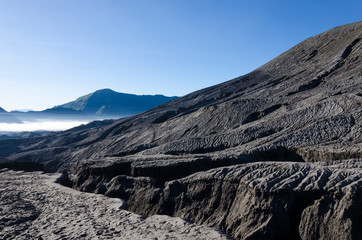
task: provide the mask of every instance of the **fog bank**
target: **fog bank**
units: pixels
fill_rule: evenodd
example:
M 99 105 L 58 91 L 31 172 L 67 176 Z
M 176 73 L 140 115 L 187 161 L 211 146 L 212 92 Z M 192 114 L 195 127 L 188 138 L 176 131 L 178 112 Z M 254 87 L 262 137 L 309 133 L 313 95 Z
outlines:
M 65 121 L 56 121 L 46 120 L 44 121 L 25 121 L 22 123 L 0 123 L 0 131 L 9 132 L 19 132 L 46 131 L 60 131 L 65 130 L 84 124 L 88 123 L 90 121 L 71 121 L 73 120 Z

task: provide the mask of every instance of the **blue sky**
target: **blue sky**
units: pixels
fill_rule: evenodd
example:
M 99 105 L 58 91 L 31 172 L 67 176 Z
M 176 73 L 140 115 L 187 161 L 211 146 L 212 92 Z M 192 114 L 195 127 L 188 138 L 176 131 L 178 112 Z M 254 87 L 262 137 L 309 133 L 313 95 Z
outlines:
M 99 89 L 108 88 L 121 92 L 140 94 L 162 94 L 170 96 L 176 95 L 181 96 L 196 90 L 223 82 L 247 73 L 262 65 L 305 39 L 336 26 L 362 20 L 362 1 L 292 1 L 287 1 L 179 0 L 10 0 L 0 0 L 0 106 L 8 110 L 29 108 L 39 110 L 58 105 Z

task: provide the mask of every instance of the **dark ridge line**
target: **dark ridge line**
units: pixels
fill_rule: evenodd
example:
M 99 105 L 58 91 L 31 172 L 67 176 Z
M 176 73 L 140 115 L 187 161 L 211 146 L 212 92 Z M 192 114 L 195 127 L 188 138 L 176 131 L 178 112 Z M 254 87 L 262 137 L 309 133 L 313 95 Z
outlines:
M 322 82 L 323 79 L 330 75 L 335 71 L 343 66 L 345 62 L 345 59 L 348 58 L 353 49 L 353 47 L 362 39 L 360 38 L 356 38 L 352 43 L 347 46 L 341 55 L 338 61 L 337 62 L 330 70 L 326 71 L 312 80 L 306 84 L 300 86 L 297 91 L 294 91 L 287 94 L 287 96 L 289 96 L 308 90 L 318 87 Z
M 342 54 L 341 57 L 342 60 L 346 59 L 350 54 L 352 52 L 353 48 L 361 39 L 362 38 L 358 38 L 356 39 L 348 46 L 347 47 Z
M 132 155 L 141 152 L 145 150 L 151 149 L 158 146 L 155 144 L 143 144 L 139 145 L 134 149 L 126 151 L 115 153 L 116 154 L 107 155 L 107 157 L 121 157 L 129 155 Z
M 113 130 L 114 130 L 119 126 L 117 125 L 111 127 L 110 128 L 103 132 L 100 136 L 93 140 L 79 145 L 77 145 L 77 147 L 81 147 L 89 145 L 95 143 L 104 139 L 110 134 L 111 134 Z
M 209 157 L 199 157 L 192 161 L 178 162 L 174 164 L 165 166 L 143 165 L 133 165 L 133 160 L 124 160 L 105 167 L 92 167 L 86 166 L 81 170 L 82 174 L 76 182 L 71 182 L 67 175 L 67 172 L 63 172 L 63 175 L 59 181 L 61 184 L 69 187 L 76 188 L 80 186 L 90 178 L 96 178 L 96 181 L 85 189 L 81 189 L 84 191 L 90 192 L 94 191 L 99 183 L 105 180 L 109 181 L 113 178 L 121 175 L 135 178 L 140 177 L 149 177 L 155 180 L 155 187 L 162 188 L 166 182 L 183 178 L 191 175 L 197 172 L 207 171 L 215 168 L 224 167 L 253 162 L 269 162 L 280 161 L 301 162 L 305 162 L 303 158 L 297 153 L 295 149 L 289 149 L 281 146 L 274 149 L 264 150 L 258 150 L 252 153 L 241 156 L 237 158 L 213 159 Z M 127 201 L 127 197 L 123 199 Z
M 261 111 L 257 111 L 252 113 L 246 117 L 242 124 L 246 124 L 251 122 L 256 121 L 260 119 L 265 116 L 266 116 L 282 107 L 284 105 L 280 104 L 276 104 Z
M 155 120 L 151 123 L 156 124 L 162 123 L 173 117 L 186 112 L 190 109 L 184 108 L 180 108 L 176 110 L 171 110 L 166 112 L 159 117 L 155 119 Z
M 311 54 L 310 52 L 308 59 L 304 60 L 306 61 L 309 61 L 315 57 L 318 53 L 318 50 L 314 50 Z
M 35 162 L 24 162 L 5 160 L 1 159 L 0 164 L 0 169 L 4 169 L 6 168 L 18 171 L 24 171 L 28 172 L 35 171 L 40 171 L 44 172 L 45 168 L 43 164 Z

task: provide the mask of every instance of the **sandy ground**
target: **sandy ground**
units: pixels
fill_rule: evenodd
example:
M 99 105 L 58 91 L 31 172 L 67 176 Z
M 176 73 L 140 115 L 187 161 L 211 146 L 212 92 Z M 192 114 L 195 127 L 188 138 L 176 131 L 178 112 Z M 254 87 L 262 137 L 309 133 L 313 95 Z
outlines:
M 102 195 L 79 192 L 53 182 L 59 174 L 43 174 L 39 172 L 18 172 L 7 170 L 0 170 L 0 239 L 126 239 L 230 239 L 226 236 L 211 227 L 196 225 L 174 217 L 156 215 L 148 218 L 123 210 L 124 202 L 119 199 L 108 198 Z

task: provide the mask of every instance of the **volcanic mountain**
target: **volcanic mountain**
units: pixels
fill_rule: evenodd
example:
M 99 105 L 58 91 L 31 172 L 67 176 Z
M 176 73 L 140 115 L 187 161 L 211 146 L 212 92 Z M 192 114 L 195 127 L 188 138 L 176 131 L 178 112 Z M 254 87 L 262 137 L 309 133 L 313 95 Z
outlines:
M 78 98 L 74 101 L 67 103 L 46 110 L 43 112 L 50 113 L 60 113 L 64 112 L 75 113 L 82 113 L 92 115 L 103 116 L 108 115 L 130 115 L 146 111 L 159 105 L 174 99 L 177 97 L 168 97 L 161 95 L 138 95 L 122 93 L 116 92 L 110 89 L 102 89 Z
M 12 123 L 31 122 L 37 121 L 40 119 L 49 119 L 58 121 L 81 120 L 90 121 L 94 120 L 124 117 L 146 111 L 176 98 L 178 97 L 169 97 L 161 95 L 139 95 L 122 93 L 116 92 L 110 89 L 102 89 L 92 93 L 82 96 L 71 102 L 41 111 L 13 111 L 8 114 L 4 109 L 4 112 L 0 109 L 0 113 L 6 113 L 0 116 L 0 122 Z
M 128 209 L 144 215 L 165 214 L 182 217 L 193 222 L 213 225 L 240 239 L 285 239 L 298 238 L 309 239 L 324 238 L 333 239 L 362 237 L 362 200 L 361 167 L 362 147 L 362 21 L 338 27 L 306 40 L 252 72 L 221 84 L 197 91 L 169 102 L 143 113 L 119 120 L 92 123 L 50 136 L 31 139 L 0 141 L 0 155 L 11 160 L 42 163 L 47 171 L 63 171 L 62 183 L 80 190 L 101 193 L 126 200 Z

